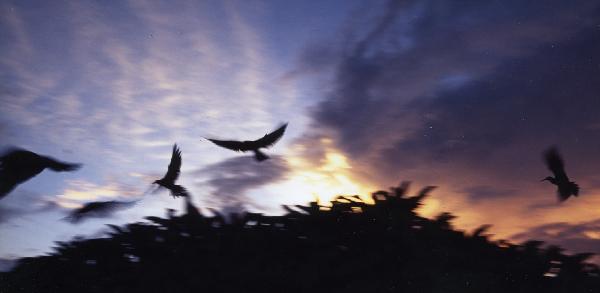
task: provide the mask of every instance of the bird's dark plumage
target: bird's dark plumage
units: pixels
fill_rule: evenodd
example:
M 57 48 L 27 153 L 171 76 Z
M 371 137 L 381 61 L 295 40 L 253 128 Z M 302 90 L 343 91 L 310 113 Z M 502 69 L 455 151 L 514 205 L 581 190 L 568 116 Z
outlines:
M 283 135 L 287 126 L 287 122 L 272 132 L 267 134 L 261 138 L 256 140 L 250 141 L 240 141 L 226 140 L 208 139 L 208 140 L 219 146 L 232 150 L 241 152 L 252 151 L 255 153 L 255 158 L 259 161 L 263 161 L 269 158 L 268 156 L 260 151 L 260 148 L 266 148 L 270 147 L 276 143 Z
M 67 163 L 58 161 L 50 157 L 38 155 L 38 154 L 22 149 L 13 149 L 0 156 L 0 198 L 4 197 L 14 189 L 18 185 L 37 175 L 47 168 L 57 172 L 72 171 L 79 169 L 82 164 Z
M 558 187 L 557 193 L 560 201 L 564 201 L 568 199 L 571 195 L 578 196 L 579 192 L 579 186 L 574 182 L 570 181 L 564 169 L 564 164 L 562 159 L 558 151 L 555 147 L 553 147 L 544 152 L 544 158 L 547 166 L 551 171 L 554 175 L 554 177 L 548 176 L 541 181 L 547 180 Z
M 167 172 L 162 179 L 154 181 L 154 183 L 160 186 L 168 189 L 173 197 L 188 197 L 188 192 L 183 186 L 177 185 L 175 183 L 179 176 L 182 163 L 181 153 L 176 144 L 173 147 L 171 160 Z
M 135 204 L 135 202 L 109 201 L 100 201 L 98 202 L 93 202 L 87 203 L 82 207 L 71 212 L 66 219 L 73 223 L 77 223 L 88 218 L 95 217 L 106 217 L 117 211 L 117 210 L 125 208 Z

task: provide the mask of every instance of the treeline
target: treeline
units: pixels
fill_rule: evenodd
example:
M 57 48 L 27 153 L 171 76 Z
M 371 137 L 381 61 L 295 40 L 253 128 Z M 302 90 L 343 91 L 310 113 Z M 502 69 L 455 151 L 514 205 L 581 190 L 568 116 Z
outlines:
M 512 292 L 600 292 L 600 269 L 586 261 L 592 254 L 565 255 L 557 246 L 545 246 L 540 241 L 531 241 L 518 245 L 503 241 L 491 241 L 486 234 L 486 225 L 470 233 L 454 230 L 451 223 L 453 216 L 445 212 L 434 219 L 421 218 L 415 211 L 432 187 L 425 188 L 415 196 L 407 196 L 408 183 L 398 187 L 373 193 L 374 204 L 367 204 L 355 196 L 339 196 L 330 207 L 322 207 L 314 201 L 307 206 L 286 207 L 287 215 L 269 216 L 258 214 L 203 216 L 188 199 L 186 212 L 183 216 L 147 217 L 148 222 L 130 224 L 122 227 L 113 226 L 109 237 L 58 243 L 53 254 L 21 259 L 15 270 L 0 275 L 0 292 Z

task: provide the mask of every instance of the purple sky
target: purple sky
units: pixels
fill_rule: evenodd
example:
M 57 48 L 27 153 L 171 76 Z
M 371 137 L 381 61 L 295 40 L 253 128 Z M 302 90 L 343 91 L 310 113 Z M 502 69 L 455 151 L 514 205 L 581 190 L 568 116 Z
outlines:
M 105 224 L 122 224 L 165 213 L 166 208 L 182 209 L 183 201 L 171 199 L 166 192 L 143 195 L 153 181 L 165 173 L 173 143 L 177 142 L 183 153 L 182 183 L 190 190 L 199 207 L 237 211 L 244 209 L 269 213 L 281 213 L 280 204 L 299 204 L 316 198 L 325 201 L 340 193 L 366 193 L 412 179 L 414 186 L 439 185 L 421 212 L 428 217 L 447 210 L 456 214 L 459 229 L 472 229 L 482 224 L 492 224 L 491 234 L 517 241 L 535 237 L 577 251 L 600 252 L 600 120 L 600 4 L 587 1 L 292 1 L 6 1 L 0 3 L 0 147 L 17 146 L 67 161 L 84 163 L 83 169 L 72 173 L 45 172 L 21 185 L 0 202 L 0 260 L 45 253 L 55 240 L 65 241 L 76 235 L 99 235 Z M 290 122 L 286 136 L 268 152 L 274 158 L 259 164 L 247 156 L 218 148 L 201 137 L 255 139 L 272 130 L 281 122 Z M 582 188 L 581 196 L 558 205 L 553 186 L 538 181 L 549 174 L 540 155 L 550 145 L 557 145 L 565 159 L 568 173 Z M 76 226 L 62 220 L 69 210 L 91 200 L 142 199 L 139 204 L 108 219 L 93 219 Z

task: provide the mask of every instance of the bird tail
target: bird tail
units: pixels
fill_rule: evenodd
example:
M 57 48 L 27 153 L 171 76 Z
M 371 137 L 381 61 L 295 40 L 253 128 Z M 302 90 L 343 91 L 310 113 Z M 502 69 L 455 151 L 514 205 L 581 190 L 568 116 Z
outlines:
M 260 162 L 265 160 L 269 159 L 269 156 L 268 156 L 259 150 L 257 149 L 258 150 L 254 150 L 255 158 L 256 160 Z
M 51 160 L 49 166 L 50 169 L 54 171 L 60 172 L 67 171 L 74 171 L 78 169 L 82 166 L 81 164 L 67 163 Z
M 578 196 L 579 192 L 579 186 L 574 182 L 570 182 L 570 187 L 571 191 L 574 196 Z

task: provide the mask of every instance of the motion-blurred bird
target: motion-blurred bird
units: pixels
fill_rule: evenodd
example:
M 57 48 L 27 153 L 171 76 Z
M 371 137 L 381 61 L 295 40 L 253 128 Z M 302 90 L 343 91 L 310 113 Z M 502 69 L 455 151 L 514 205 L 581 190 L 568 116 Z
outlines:
M 176 144 L 173 147 L 172 157 L 169 165 L 168 170 L 162 179 L 156 180 L 152 183 L 159 185 L 161 187 L 167 188 L 170 192 L 171 196 L 176 197 L 188 197 L 188 192 L 183 186 L 177 185 L 175 183 L 179 176 L 182 163 L 181 153 Z
M 546 164 L 551 171 L 554 175 L 554 177 L 549 176 L 541 180 L 544 181 L 546 180 L 557 186 L 558 189 L 557 192 L 560 202 L 567 200 L 571 195 L 578 196 L 579 190 L 578 185 L 574 182 L 570 181 L 565 172 L 563 160 L 555 147 L 553 147 L 544 152 L 544 156 Z
M 18 185 L 26 181 L 40 173 L 47 168 L 57 172 L 72 171 L 79 169 L 82 165 L 80 164 L 60 162 L 50 157 L 38 155 L 38 154 L 22 149 L 13 149 L 4 154 L 0 158 L 0 199 L 7 195 L 9 193 Z
M 93 202 L 87 203 L 82 207 L 71 212 L 66 218 L 68 220 L 73 223 L 77 223 L 88 218 L 95 217 L 107 217 L 118 210 L 126 208 L 135 204 L 136 201 L 131 202 L 115 201 L 101 201 L 97 202 Z
M 260 151 L 260 148 L 266 148 L 270 147 L 276 143 L 283 135 L 287 126 L 287 122 L 272 132 L 267 134 L 261 138 L 253 141 L 239 141 L 225 140 L 207 139 L 217 145 L 231 150 L 243 152 L 249 151 L 253 151 L 257 161 L 263 161 L 269 158 L 268 156 Z

